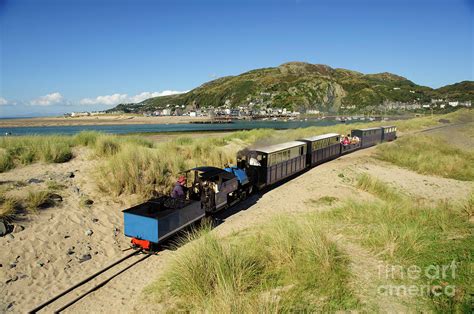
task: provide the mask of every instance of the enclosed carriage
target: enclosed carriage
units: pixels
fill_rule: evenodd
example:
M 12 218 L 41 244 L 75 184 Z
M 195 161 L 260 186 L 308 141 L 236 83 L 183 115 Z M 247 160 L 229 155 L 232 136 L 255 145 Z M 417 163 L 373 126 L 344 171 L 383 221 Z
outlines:
M 268 146 L 239 152 L 239 161 L 238 166 L 248 168 L 248 174 L 255 187 L 260 188 L 276 183 L 301 171 L 306 168 L 306 154 L 307 144 L 299 141 L 294 141 L 286 143 Z
M 340 139 L 340 135 L 336 133 L 332 133 L 328 134 L 320 135 L 312 137 L 300 139 L 299 141 L 305 142 L 307 146 L 307 165 L 314 166 L 329 160 L 336 158 L 340 155 L 341 150 Z
M 382 126 L 383 133 L 382 136 L 382 141 L 392 141 L 396 139 L 396 134 L 397 128 L 394 126 Z
M 352 130 L 351 132 L 351 136 L 353 137 L 355 136 L 359 137 L 361 143 L 361 147 L 363 148 L 375 145 L 381 142 L 382 140 L 382 128 L 380 127 L 376 127 L 372 128 L 369 128 Z

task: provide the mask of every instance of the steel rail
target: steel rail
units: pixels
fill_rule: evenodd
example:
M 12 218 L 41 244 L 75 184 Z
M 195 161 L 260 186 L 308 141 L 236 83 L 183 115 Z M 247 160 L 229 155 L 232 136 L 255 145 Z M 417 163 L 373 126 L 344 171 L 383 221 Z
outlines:
M 60 308 L 54 311 L 55 314 L 63 311 L 91 293 L 97 290 L 105 285 L 114 278 L 124 272 L 130 268 L 146 259 L 151 256 L 153 255 L 151 254 L 146 254 L 146 255 L 134 262 L 117 273 L 113 275 L 101 282 L 82 294 L 76 297 L 76 298 L 64 305 Z
M 141 250 L 137 250 L 127 255 L 106 267 L 102 269 L 97 272 L 74 285 L 50 299 L 31 310 L 27 313 L 35 313 L 39 311 L 65 295 L 81 286 L 95 278 L 106 271 L 126 260 L 131 257 L 141 252 Z

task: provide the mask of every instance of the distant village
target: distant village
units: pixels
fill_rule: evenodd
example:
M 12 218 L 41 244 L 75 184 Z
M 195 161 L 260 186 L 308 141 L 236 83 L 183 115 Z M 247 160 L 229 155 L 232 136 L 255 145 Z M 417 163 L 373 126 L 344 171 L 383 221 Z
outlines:
M 442 112 L 456 109 L 459 107 L 471 108 L 471 101 L 451 101 L 443 99 L 431 99 L 430 103 L 407 102 L 391 101 L 385 101 L 378 106 L 369 106 L 357 111 L 356 105 L 341 105 L 337 113 L 324 112 L 316 109 L 309 109 L 298 111 L 292 111 L 285 108 L 273 108 L 267 105 L 260 104 L 257 106 L 251 102 L 246 106 L 240 106 L 232 108 L 229 102 L 219 107 L 205 107 L 189 109 L 183 105 L 175 105 L 169 104 L 162 108 L 151 111 L 144 111 L 140 106 L 132 107 L 127 112 L 121 111 L 106 111 L 76 112 L 66 113 L 64 117 L 73 117 L 96 116 L 108 114 L 118 114 L 131 113 L 142 114 L 145 116 L 180 116 L 235 119 L 256 119 L 287 118 L 291 120 L 301 115 L 316 115 L 320 116 L 329 115 L 336 115 L 359 114 L 367 115 L 398 114 L 405 112 Z M 316 104 L 314 107 L 321 107 Z

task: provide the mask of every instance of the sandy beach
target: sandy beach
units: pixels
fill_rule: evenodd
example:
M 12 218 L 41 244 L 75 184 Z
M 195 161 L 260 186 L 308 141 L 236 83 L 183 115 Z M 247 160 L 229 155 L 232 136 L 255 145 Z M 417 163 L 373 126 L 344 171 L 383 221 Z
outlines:
M 144 116 L 126 115 L 105 115 L 103 116 L 71 117 L 45 117 L 16 119 L 0 119 L 0 127 L 32 127 L 55 126 L 69 126 L 92 125 L 117 125 L 150 124 L 180 124 L 209 120 L 204 117 L 174 116 L 152 116 L 148 117 Z

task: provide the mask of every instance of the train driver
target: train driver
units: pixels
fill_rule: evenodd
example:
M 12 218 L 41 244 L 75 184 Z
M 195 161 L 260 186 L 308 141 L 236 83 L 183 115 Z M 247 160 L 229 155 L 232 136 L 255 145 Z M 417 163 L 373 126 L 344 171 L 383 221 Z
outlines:
M 172 198 L 177 199 L 185 200 L 186 196 L 185 189 L 186 180 L 185 176 L 181 175 L 178 179 L 172 191 L 171 196 Z

